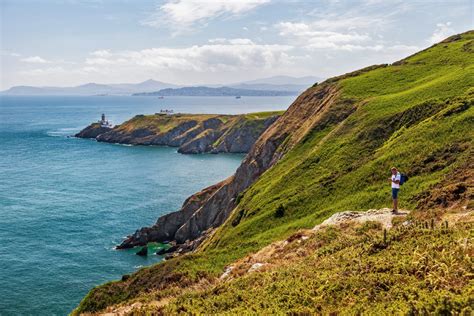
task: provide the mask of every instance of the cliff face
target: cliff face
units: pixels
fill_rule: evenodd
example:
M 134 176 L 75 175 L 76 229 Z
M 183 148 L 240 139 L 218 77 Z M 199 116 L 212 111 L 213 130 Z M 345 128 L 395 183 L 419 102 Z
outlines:
M 111 129 L 102 128 L 96 123 L 89 126 L 74 136 L 84 138 L 94 138 L 100 142 L 140 145 L 157 145 L 179 147 L 178 152 L 185 154 L 209 153 L 247 153 L 255 141 L 266 128 L 278 118 L 280 112 L 265 112 L 252 115 L 198 115 L 186 114 L 164 115 L 160 114 L 150 115 L 139 115 L 124 123 Z
M 110 131 L 112 129 L 105 127 L 100 127 L 102 126 L 98 123 L 93 123 L 75 135 L 75 137 L 84 138 L 95 138 Z
M 164 241 L 174 240 L 180 244 L 197 238 L 208 229 L 220 226 L 227 218 L 235 206 L 238 196 L 253 183 L 259 176 L 283 157 L 284 153 L 290 149 L 310 130 L 318 123 L 318 128 L 322 128 L 335 120 L 339 120 L 350 114 L 355 109 L 350 101 L 336 108 L 331 107 L 338 95 L 338 87 L 334 84 L 324 84 L 309 89 L 296 99 L 286 112 L 273 123 L 260 137 L 254 145 L 234 175 L 219 184 L 209 187 L 186 200 L 182 207 L 179 211 L 171 213 L 159 218 L 153 226 L 141 228 L 123 242 L 117 248 L 128 248 L 154 241 Z M 235 129 L 230 129 L 223 142 L 218 144 L 218 148 L 232 147 L 235 143 L 228 140 L 255 136 L 247 133 L 245 137 Z
M 179 212 L 160 218 L 155 225 L 133 235 L 122 246 L 128 246 L 166 237 L 181 242 L 209 236 L 195 251 L 140 270 L 124 280 L 108 283 L 92 290 L 77 309 L 77 313 L 95 312 L 123 305 L 130 307 L 142 298 L 156 300 L 146 312 L 159 314 L 188 313 L 244 313 L 250 310 L 262 314 L 284 314 L 297 313 L 320 314 L 359 312 L 377 314 L 410 313 L 462 313 L 473 305 L 469 295 L 469 255 L 473 250 L 468 238 L 472 225 L 474 186 L 473 174 L 474 70 L 474 31 L 453 37 L 392 65 L 375 66 L 331 79 L 304 92 L 277 121 L 260 136 L 234 176 L 191 197 Z M 313 227 L 338 212 L 385 208 L 390 205 L 390 187 L 386 180 L 393 164 L 410 177 L 400 190 L 400 207 L 412 210 L 407 222 L 393 221 L 394 230 L 384 233 L 380 227 L 370 224 L 338 232 L 330 229 L 311 240 L 300 234 L 301 230 Z M 259 271 L 253 275 L 241 276 L 243 269 L 229 270 L 238 261 L 252 265 L 244 269 Z M 276 254 L 274 262 L 248 260 L 252 254 Z M 265 247 L 279 241 L 288 251 L 277 253 Z M 220 282 L 229 273 L 236 281 Z M 295 249 L 306 242 L 312 243 L 311 248 Z M 457 226 L 456 218 L 468 219 Z M 399 293 L 413 293 L 409 299 Z

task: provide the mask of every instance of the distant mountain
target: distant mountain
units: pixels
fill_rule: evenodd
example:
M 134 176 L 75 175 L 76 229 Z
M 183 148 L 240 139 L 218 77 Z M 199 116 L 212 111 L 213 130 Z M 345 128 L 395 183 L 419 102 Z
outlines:
M 260 90 L 286 91 L 301 92 L 305 90 L 312 85 L 286 84 L 263 84 L 265 83 L 259 84 L 254 84 L 240 83 L 242 84 L 230 85 L 229 86 L 229 87 L 237 89 Z
M 311 76 L 303 77 L 276 76 L 271 77 L 225 85 L 207 85 L 196 87 L 188 87 L 184 90 L 174 91 L 167 91 L 160 95 L 191 95 L 195 96 L 220 95 L 243 95 L 248 96 L 253 95 L 257 96 L 268 95 L 294 95 L 298 94 L 314 84 L 316 82 L 322 82 L 322 78 Z M 143 82 L 139 83 L 104 84 L 90 83 L 73 87 L 48 87 L 16 86 L 11 88 L 0 93 L 4 95 L 111 95 L 130 95 L 132 94 L 143 95 L 147 93 L 156 93 L 168 89 L 177 89 L 183 87 L 182 86 L 149 79 Z M 225 89 L 244 90 L 239 92 Z
M 175 88 L 177 89 L 170 88 L 164 89 L 154 92 L 136 93 L 132 95 L 136 96 L 285 96 L 296 95 L 299 93 L 296 91 L 287 91 L 265 90 L 238 89 L 229 87 L 222 87 L 214 88 L 202 86 L 198 87 L 191 87 Z
M 16 86 L 1 92 L 4 95 L 86 95 L 128 95 L 140 92 L 150 92 L 168 88 L 176 88 L 180 86 L 150 79 L 141 83 L 133 84 L 126 83 L 120 84 L 105 84 L 89 83 L 73 87 L 43 87 L 21 86 Z
M 284 76 L 275 76 L 271 77 L 253 80 L 237 83 L 240 84 L 245 84 L 249 85 L 260 84 L 283 85 L 303 85 L 307 87 L 312 86 L 314 83 L 323 81 L 324 78 L 313 76 L 298 77 Z
M 130 95 L 132 93 L 147 92 L 151 92 L 163 89 L 170 88 L 177 88 L 181 86 L 177 85 L 154 80 L 150 79 L 143 82 L 136 84 L 126 84 L 128 83 L 120 84 L 108 84 L 110 85 L 108 86 L 115 87 L 128 91 L 130 91 Z

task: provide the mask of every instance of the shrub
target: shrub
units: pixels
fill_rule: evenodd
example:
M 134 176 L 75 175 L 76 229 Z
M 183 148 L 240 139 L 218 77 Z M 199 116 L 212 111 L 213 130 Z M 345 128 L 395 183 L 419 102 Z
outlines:
M 275 211 L 274 215 L 276 218 L 280 218 L 284 216 L 285 214 L 285 209 L 283 205 L 281 204 L 280 204 Z

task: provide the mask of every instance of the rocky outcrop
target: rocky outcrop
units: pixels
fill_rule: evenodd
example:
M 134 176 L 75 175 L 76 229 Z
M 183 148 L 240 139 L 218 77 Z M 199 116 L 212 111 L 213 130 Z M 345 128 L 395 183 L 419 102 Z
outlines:
M 213 153 L 247 153 L 258 138 L 279 116 L 279 112 L 266 112 L 257 114 L 241 115 L 199 115 L 185 114 L 165 115 L 161 114 L 149 115 L 139 115 L 124 123 L 111 129 L 107 128 L 102 128 L 96 123 L 87 127 L 74 136 L 82 138 L 93 138 L 100 142 L 140 145 L 153 145 L 179 147 L 177 151 L 184 154 Z
M 310 131 L 315 128 L 323 128 L 347 116 L 354 111 L 353 103 L 347 100 L 341 101 L 338 97 L 338 87 L 336 83 L 322 84 L 309 89 L 295 100 L 286 112 L 273 123 L 268 127 L 263 126 L 264 131 L 254 145 L 234 175 L 225 180 L 198 193 L 188 198 L 179 211 L 160 217 L 154 226 L 142 228 L 126 239 L 118 248 L 127 248 L 153 241 L 173 240 L 182 245 L 188 241 L 198 239 L 208 230 L 219 226 L 226 220 L 236 205 L 236 197 L 246 190 L 264 172 L 282 158 L 284 154 L 305 136 Z M 252 136 L 244 133 L 238 133 L 237 130 L 229 129 L 226 134 L 228 138 L 217 144 L 217 148 L 226 148 L 227 151 L 241 149 L 238 145 L 234 147 L 234 143 L 245 143 L 244 139 Z M 337 107 L 333 105 L 338 101 Z M 204 148 L 205 143 L 201 143 Z
M 132 248 L 136 246 L 141 246 L 152 241 L 159 241 L 161 242 L 174 240 L 175 234 L 176 232 L 209 198 L 225 184 L 225 182 L 220 182 L 201 191 L 189 197 L 183 204 L 183 205 L 179 211 L 173 212 L 160 217 L 154 225 L 150 227 L 144 227 L 138 230 L 133 234 L 127 237 L 117 248 L 118 249 Z
M 100 123 L 93 123 L 75 135 L 75 137 L 84 138 L 95 138 L 102 134 L 104 134 L 112 130 L 111 129 L 111 128 L 106 127 L 102 127 Z
M 141 256 L 147 256 L 148 254 L 148 248 L 149 247 L 145 246 L 137 252 L 136 255 Z

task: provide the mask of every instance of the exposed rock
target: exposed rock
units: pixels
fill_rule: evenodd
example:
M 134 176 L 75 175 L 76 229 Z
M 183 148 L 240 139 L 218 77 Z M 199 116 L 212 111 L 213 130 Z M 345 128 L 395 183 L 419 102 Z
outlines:
M 410 212 L 405 210 L 396 213 L 392 213 L 392 210 L 388 208 L 382 209 L 374 209 L 363 212 L 348 211 L 336 213 L 330 217 L 320 224 L 315 226 L 312 230 L 318 230 L 322 228 L 327 226 L 336 225 L 349 222 L 354 222 L 363 223 L 369 221 L 373 221 L 381 223 L 384 228 L 392 228 L 392 219 L 397 216 L 402 216 L 406 215 Z
M 129 274 L 125 274 L 124 276 L 123 274 L 121 280 L 124 281 L 128 280 L 130 277 L 130 275 Z
M 165 249 L 166 248 L 163 248 L 156 252 L 156 255 L 163 255 L 171 253 L 177 250 L 178 250 L 178 246 L 176 245 L 174 245 L 170 247 Z
M 220 226 L 228 217 L 236 205 L 236 197 L 247 188 L 264 172 L 282 158 L 286 152 L 316 126 L 322 129 L 336 121 L 341 120 L 341 115 L 349 115 L 354 109 L 352 102 L 346 102 L 336 107 L 330 107 L 336 99 L 339 91 L 337 86 L 323 83 L 308 90 L 297 98 L 287 111 L 279 119 L 272 118 L 265 124 L 271 124 L 265 129 L 233 176 L 188 198 L 179 211 L 160 217 L 154 226 L 142 228 L 123 242 L 118 248 L 137 246 L 152 241 L 174 240 L 180 244 L 199 238 L 206 230 Z M 237 139 L 244 136 L 229 130 L 226 134 L 230 138 Z M 231 142 L 224 141 L 218 145 L 228 149 Z
M 159 218 L 155 224 L 151 227 L 144 227 L 138 230 L 132 235 L 128 236 L 116 249 L 121 249 L 132 248 L 136 246 L 141 246 L 152 241 L 161 242 L 174 239 L 176 231 L 200 208 L 202 204 L 220 188 L 224 185 L 225 181 L 209 187 L 189 197 L 184 203 L 181 209 L 178 211 L 167 214 Z
M 102 127 L 99 123 L 93 123 L 75 135 L 75 137 L 84 138 L 95 138 L 100 135 L 111 131 L 111 128 L 106 127 Z
M 148 254 L 148 248 L 146 245 L 136 253 L 136 255 L 141 256 L 147 256 Z
M 226 266 L 224 273 L 218 278 L 222 280 L 223 279 L 227 278 L 230 274 L 234 268 L 234 266 L 228 266 L 227 268 Z
M 250 268 L 248 271 L 248 273 L 254 272 L 260 269 L 261 268 L 266 264 L 264 263 L 254 263 Z

